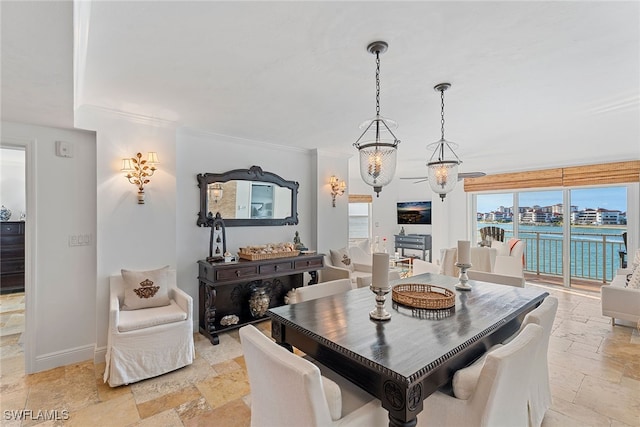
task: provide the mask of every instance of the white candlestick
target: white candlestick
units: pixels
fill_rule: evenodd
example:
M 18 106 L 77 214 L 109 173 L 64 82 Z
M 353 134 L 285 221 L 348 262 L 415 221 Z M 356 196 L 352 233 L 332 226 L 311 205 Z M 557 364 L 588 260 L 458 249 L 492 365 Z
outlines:
M 470 241 L 463 241 L 459 240 L 458 243 L 458 252 L 457 256 L 458 260 L 458 263 L 463 264 L 470 264 Z
M 376 288 L 384 289 L 388 288 L 389 257 L 389 253 L 373 253 L 372 278 L 372 286 Z

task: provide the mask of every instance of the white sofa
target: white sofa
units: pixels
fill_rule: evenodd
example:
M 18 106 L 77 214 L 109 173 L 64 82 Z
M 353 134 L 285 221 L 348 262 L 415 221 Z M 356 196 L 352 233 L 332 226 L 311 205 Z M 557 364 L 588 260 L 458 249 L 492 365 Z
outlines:
M 471 255 L 473 267 L 467 271 L 469 279 L 513 286 L 518 287 L 524 287 L 525 283 L 523 265 L 525 243 L 519 239 L 505 243 L 494 241 L 491 248 L 471 248 Z M 457 248 L 441 249 L 440 274 L 458 277 L 459 269 L 454 265 L 457 261 Z M 482 259 L 481 264 L 474 260 L 474 252 L 479 252 L 475 254 L 475 258 Z M 493 261 L 493 265 L 488 266 L 490 271 L 486 271 L 488 262 L 490 265 Z M 489 249 L 495 250 L 495 253 L 489 251 Z
M 607 316 L 612 318 L 612 325 L 615 325 L 615 319 L 620 319 L 636 323 L 640 322 L 640 289 L 625 286 L 627 274 L 631 274 L 632 269 L 620 269 L 610 284 L 601 287 L 601 304 L 603 316 Z

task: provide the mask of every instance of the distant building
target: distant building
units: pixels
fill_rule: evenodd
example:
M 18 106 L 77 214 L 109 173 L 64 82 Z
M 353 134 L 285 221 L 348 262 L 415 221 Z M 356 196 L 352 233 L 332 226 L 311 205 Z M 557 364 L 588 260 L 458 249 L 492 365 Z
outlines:
M 609 210 L 601 208 L 595 209 L 590 208 L 580 211 L 574 215 L 572 213 L 572 222 L 576 224 L 593 225 L 617 225 L 622 224 L 621 219 L 621 212 L 618 210 Z M 624 223 L 626 223 L 626 215 L 624 218 Z
M 547 222 L 551 217 L 551 212 L 544 212 L 540 209 L 530 209 L 520 215 L 520 222 L 525 223 L 538 223 Z

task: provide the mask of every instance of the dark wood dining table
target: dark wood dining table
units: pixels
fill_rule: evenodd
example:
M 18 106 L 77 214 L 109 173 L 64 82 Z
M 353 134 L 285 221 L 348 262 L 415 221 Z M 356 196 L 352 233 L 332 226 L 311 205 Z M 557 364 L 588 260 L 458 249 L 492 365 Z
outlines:
M 489 348 L 517 332 L 526 314 L 540 304 L 548 294 L 540 288 L 519 288 L 470 280 L 471 291 L 459 291 L 454 288 L 458 278 L 427 273 L 392 282 L 392 286 L 403 283 L 425 283 L 449 289 L 455 293 L 455 306 L 449 309 L 439 310 L 416 309 L 396 304 L 392 300 L 391 293 L 387 294 L 385 306 L 391 316 L 390 320 L 383 321 L 371 320 L 368 313 L 375 308 L 375 296 L 369 288 L 360 288 L 336 295 L 270 309 L 268 313 L 272 321 L 272 337 L 280 344 L 290 348 L 295 347 L 338 373 L 379 399 L 389 414 L 389 426 L 415 426 L 418 414 L 423 410 L 423 400 L 439 389 L 447 391 L 455 371 L 473 362 Z

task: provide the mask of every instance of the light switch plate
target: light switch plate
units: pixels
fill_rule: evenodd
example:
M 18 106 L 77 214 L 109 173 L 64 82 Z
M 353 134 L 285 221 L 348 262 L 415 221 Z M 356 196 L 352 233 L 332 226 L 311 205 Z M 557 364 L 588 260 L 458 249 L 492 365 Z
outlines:
M 56 155 L 60 157 L 64 157 L 71 158 L 73 157 L 73 144 L 70 143 L 65 141 L 56 141 Z

